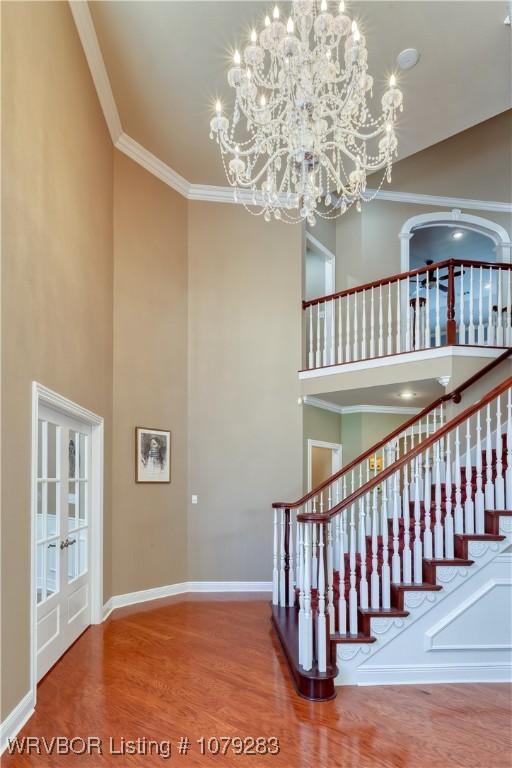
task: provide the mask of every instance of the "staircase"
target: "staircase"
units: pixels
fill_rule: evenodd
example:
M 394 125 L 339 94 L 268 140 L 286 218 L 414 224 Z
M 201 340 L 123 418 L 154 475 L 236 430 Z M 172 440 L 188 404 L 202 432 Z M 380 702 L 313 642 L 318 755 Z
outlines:
M 335 684 L 381 682 L 387 679 L 371 659 L 384 657 L 391 642 L 396 654 L 407 655 L 422 639 L 416 630 L 428 612 L 435 616 L 445 600 L 450 609 L 463 613 L 470 581 L 485 593 L 489 579 L 477 584 L 477 574 L 483 574 L 512 542 L 512 377 L 508 377 L 478 401 L 446 420 L 447 401 L 459 402 L 474 385 L 502 363 L 512 354 L 511 348 L 455 390 L 436 401 L 323 484 L 295 503 L 274 503 L 274 553 L 272 622 L 280 639 L 299 694 L 314 701 L 335 697 Z M 383 470 L 370 472 L 369 457 L 381 454 Z M 440 612 L 440 627 L 426 635 L 434 637 L 444 626 Z

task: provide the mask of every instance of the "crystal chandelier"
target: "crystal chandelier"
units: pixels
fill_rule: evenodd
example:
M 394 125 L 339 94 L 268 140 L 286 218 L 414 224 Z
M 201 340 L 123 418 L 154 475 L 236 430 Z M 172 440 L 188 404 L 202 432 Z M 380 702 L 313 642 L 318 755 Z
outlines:
M 382 113 L 374 119 L 366 101 L 372 96 L 373 78 L 368 74 L 366 40 L 356 24 L 345 12 L 344 1 L 340 2 L 334 14 L 330 11 L 326 0 L 293 0 L 291 14 L 286 24 L 280 19 L 279 7 L 275 6 L 272 20 L 267 16 L 260 35 L 254 29 L 242 56 L 237 49 L 227 76 L 228 82 L 235 92 L 235 102 L 231 120 L 224 116 L 220 100 L 216 104 L 216 113 L 210 123 L 210 137 L 217 140 L 229 184 L 234 188 L 235 201 L 239 199 L 251 213 L 290 222 L 305 220 L 313 226 L 317 215 L 331 219 L 342 214 L 354 203 L 359 211 L 362 203 L 372 199 L 366 191 L 367 174 L 384 169 L 379 186 L 391 179 L 392 160 L 398 151 L 395 130 L 396 111 L 402 108 L 402 93 L 396 86 L 396 78 L 393 74 L 381 99 Z

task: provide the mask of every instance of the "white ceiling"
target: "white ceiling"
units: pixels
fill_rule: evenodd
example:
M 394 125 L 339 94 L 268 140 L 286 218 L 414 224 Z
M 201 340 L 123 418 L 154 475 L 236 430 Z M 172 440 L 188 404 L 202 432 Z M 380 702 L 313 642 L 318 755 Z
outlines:
M 260 27 L 265 13 L 274 3 L 248 1 L 158 0 L 93 0 L 89 5 L 124 132 L 193 184 L 222 185 L 226 183 L 216 143 L 209 140 L 209 121 L 216 96 L 229 104 L 230 94 L 225 78 L 231 50 L 244 44 L 251 25 Z M 378 99 L 398 53 L 406 47 L 416 47 L 422 55 L 417 67 L 399 77 L 405 96 L 405 110 L 399 121 L 400 157 L 405 157 L 512 107 L 510 27 L 503 24 L 508 9 L 502 0 L 464 1 L 377 1 L 352 2 L 351 12 L 358 20 L 367 39 L 370 72 L 374 75 Z M 279 3 L 284 13 L 288 3 Z
M 404 406 L 422 408 L 429 404 L 447 391 L 435 379 L 427 379 L 395 384 L 335 392 L 328 392 L 316 395 L 314 397 L 342 406 L 358 405 L 362 403 L 381 406 Z M 400 392 L 408 391 L 414 393 L 414 397 L 410 399 L 400 398 Z

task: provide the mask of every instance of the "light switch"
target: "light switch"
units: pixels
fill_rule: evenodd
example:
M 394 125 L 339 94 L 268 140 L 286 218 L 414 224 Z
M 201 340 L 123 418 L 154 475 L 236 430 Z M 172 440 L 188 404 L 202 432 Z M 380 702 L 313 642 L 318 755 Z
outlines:
M 196 495 L 192 495 L 191 499 L 191 503 L 195 505 L 199 504 L 198 503 L 198 496 Z

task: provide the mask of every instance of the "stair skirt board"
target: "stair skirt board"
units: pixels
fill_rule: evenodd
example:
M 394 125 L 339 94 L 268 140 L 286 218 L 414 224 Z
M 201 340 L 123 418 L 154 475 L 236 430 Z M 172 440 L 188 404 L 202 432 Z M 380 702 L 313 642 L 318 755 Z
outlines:
M 357 685 L 361 686 L 415 684 L 426 684 L 488 683 L 492 682 L 507 683 L 512 682 L 512 663 L 488 662 L 462 663 L 395 666 L 373 666 L 359 670 Z

